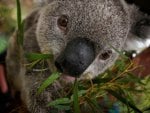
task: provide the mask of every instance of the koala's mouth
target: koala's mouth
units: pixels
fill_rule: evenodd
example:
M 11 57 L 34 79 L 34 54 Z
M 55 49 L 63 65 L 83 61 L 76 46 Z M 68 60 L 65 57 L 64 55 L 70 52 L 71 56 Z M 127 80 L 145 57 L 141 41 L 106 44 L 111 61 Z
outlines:
M 62 74 L 61 77 L 62 80 L 67 82 L 70 83 L 74 82 L 75 81 L 75 77 L 65 74 Z

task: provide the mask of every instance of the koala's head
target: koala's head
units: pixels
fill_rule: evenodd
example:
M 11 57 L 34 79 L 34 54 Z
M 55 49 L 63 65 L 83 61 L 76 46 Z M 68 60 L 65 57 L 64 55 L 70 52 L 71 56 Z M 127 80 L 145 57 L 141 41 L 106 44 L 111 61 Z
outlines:
M 125 40 L 126 40 L 129 29 L 129 22 L 128 15 L 124 7 L 124 6 L 120 0 L 57 0 L 44 6 L 40 11 L 40 18 L 39 16 L 36 32 L 38 43 L 42 53 L 53 53 L 56 67 L 63 73 L 71 76 L 83 78 L 92 78 L 103 72 L 105 70 L 116 60 L 118 54 L 113 48 L 120 50 L 124 44 Z

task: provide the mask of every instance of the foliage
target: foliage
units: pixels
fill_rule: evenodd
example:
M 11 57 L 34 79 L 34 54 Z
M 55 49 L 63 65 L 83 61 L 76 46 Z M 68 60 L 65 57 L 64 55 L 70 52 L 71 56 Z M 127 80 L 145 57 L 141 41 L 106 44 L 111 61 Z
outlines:
M 44 82 L 43 83 L 40 88 L 39 88 L 37 93 L 39 94 L 47 87 L 51 84 L 57 79 L 58 79 L 58 78 L 60 75 L 60 73 L 56 72 L 54 73 L 50 76 L 49 75 L 48 79 Z
M 88 105 L 93 112 L 98 113 L 103 113 L 104 109 L 104 106 L 108 109 L 114 110 L 112 108 L 114 104 L 115 103 L 119 103 L 119 108 L 120 112 L 127 112 L 132 113 L 130 112 L 142 113 L 147 110 L 149 109 L 149 105 L 150 105 L 149 101 L 150 97 L 148 97 L 150 91 L 149 85 L 150 87 L 149 82 L 150 78 L 148 77 L 144 79 L 142 79 L 131 73 L 131 71 L 135 69 L 137 67 L 133 67 L 131 60 L 126 58 L 127 57 L 120 57 L 112 67 L 99 76 L 93 80 L 89 81 L 79 81 L 76 79 L 73 87 L 70 87 L 69 92 L 72 91 L 72 93 L 64 93 L 67 94 L 63 98 L 59 98 L 47 104 L 50 106 L 56 108 L 60 110 L 65 110 L 69 112 L 80 113 L 80 108 L 83 108 L 80 106 L 84 106 Z M 60 73 L 54 73 L 42 84 L 46 84 L 47 85 L 42 85 L 39 92 L 43 91 L 47 86 L 48 88 L 48 84 L 51 84 L 59 77 Z M 104 105 L 100 105 L 104 102 L 106 104 Z M 138 97 L 138 104 L 136 101 Z M 54 77 L 56 79 L 50 79 Z M 139 94 L 140 96 L 142 98 L 139 98 Z M 107 98 L 107 100 L 104 99 Z

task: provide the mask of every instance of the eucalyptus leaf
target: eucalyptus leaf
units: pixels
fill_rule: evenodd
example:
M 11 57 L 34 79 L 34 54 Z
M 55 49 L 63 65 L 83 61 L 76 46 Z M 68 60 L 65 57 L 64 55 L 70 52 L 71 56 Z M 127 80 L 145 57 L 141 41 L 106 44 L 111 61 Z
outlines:
M 87 90 L 78 90 L 78 97 L 80 97 L 86 94 Z M 74 98 L 74 93 L 71 97 L 72 102 Z
M 71 100 L 68 98 L 60 98 L 58 99 L 57 99 L 51 102 L 49 102 L 47 106 L 53 106 L 60 105 L 67 104 L 71 103 Z
M 143 83 L 141 78 L 136 76 L 137 75 L 133 75 L 133 74 L 128 72 L 127 74 L 129 75 L 127 76 L 130 81 L 130 82 L 137 83 L 138 83 L 144 86 L 145 85 L 147 85 Z
M 78 93 L 78 83 L 77 78 L 74 83 L 73 97 L 73 101 L 74 113 L 81 113 L 80 110 L 79 102 Z
M 22 46 L 23 44 L 23 40 L 24 32 L 23 28 L 24 30 L 24 22 L 22 22 L 22 20 L 21 7 L 20 0 L 16 0 L 17 8 L 17 21 L 18 27 L 17 38 L 18 44 Z
M 122 60 L 118 60 L 115 62 L 115 66 L 116 65 L 118 70 L 123 72 L 125 70 L 126 66 L 125 62 Z
M 55 105 L 57 106 L 52 106 L 55 108 L 59 110 L 70 110 L 71 109 L 69 105 Z
M 119 94 L 116 92 L 112 90 L 108 89 L 106 91 L 115 97 L 127 106 L 128 106 L 134 110 L 134 111 L 138 113 L 142 113 L 143 112 L 139 109 L 133 104 L 127 99 L 129 98 L 125 99 L 127 98 L 121 96 L 121 94 Z
M 37 94 L 39 94 L 43 91 L 57 79 L 58 79 L 61 73 L 57 72 L 53 72 L 55 73 L 51 73 L 53 74 L 49 76 L 42 84 L 39 88 L 37 92 Z
M 150 111 L 150 106 L 145 108 L 144 109 L 143 111 Z
M 43 60 L 49 59 L 53 59 L 53 55 L 52 54 L 48 54 L 34 53 L 25 53 L 25 57 L 30 61 Z
M 95 110 L 95 113 L 102 113 L 102 109 L 101 108 L 98 104 L 98 101 L 95 99 L 86 97 L 86 100 L 88 103 L 93 109 L 94 112 Z

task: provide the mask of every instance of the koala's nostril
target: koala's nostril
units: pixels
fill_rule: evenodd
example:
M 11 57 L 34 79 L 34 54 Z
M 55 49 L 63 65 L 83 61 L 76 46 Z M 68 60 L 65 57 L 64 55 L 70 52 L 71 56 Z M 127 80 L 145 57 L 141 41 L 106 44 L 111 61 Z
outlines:
M 111 56 L 112 52 L 111 50 L 108 50 L 104 52 L 99 56 L 99 59 L 104 60 L 106 60 Z

